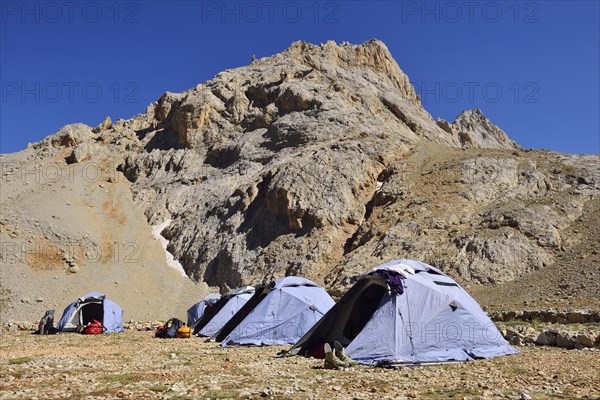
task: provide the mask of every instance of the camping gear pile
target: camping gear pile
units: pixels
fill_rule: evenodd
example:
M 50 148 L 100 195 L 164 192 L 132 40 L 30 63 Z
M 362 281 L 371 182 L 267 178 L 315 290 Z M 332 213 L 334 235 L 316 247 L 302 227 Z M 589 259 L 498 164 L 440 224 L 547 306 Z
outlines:
M 167 339 L 178 338 L 188 338 L 192 336 L 192 329 L 187 326 L 184 322 L 176 318 L 171 318 L 164 324 L 160 326 L 156 329 L 155 336 L 157 338 Z
M 387 367 L 407 366 L 495 357 L 518 353 L 502 336 L 493 323 L 477 303 L 460 285 L 442 271 L 418 261 L 403 259 L 382 264 L 358 277 L 357 281 L 336 304 L 325 290 L 314 282 L 301 277 L 289 276 L 256 287 L 244 286 L 219 295 L 210 294 L 187 310 L 188 324 L 174 317 L 156 329 L 155 338 L 189 338 L 193 336 L 203 336 L 224 346 L 253 345 L 257 346 L 290 344 L 294 346 L 283 355 L 299 355 L 323 359 L 325 369 L 343 369 L 359 364 Z M 53 327 L 54 310 L 48 310 L 41 320 L 37 334 L 76 331 L 88 334 L 123 332 L 122 308 L 102 294 L 93 291 L 81 297 L 66 307 L 56 329 Z

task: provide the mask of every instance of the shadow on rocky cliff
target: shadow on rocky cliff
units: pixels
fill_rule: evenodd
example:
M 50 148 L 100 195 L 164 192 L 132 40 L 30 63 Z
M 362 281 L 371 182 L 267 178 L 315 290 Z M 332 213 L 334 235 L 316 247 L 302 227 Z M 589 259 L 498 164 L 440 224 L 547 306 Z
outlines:
M 287 220 L 284 216 L 276 212 L 269 212 L 268 195 L 269 197 L 269 185 L 273 176 L 269 173 L 258 186 L 258 194 L 246 211 L 244 221 L 239 228 L 237 232 L 246 234 L 246 245 L 249 250 L 254 250 L 260 247 L 266 247 L 273 241 L 281 236 L 292 232 L 288 225 Z
M 161 150 L 178 149 L 182 149 L 185 147 L 180 143 L 179 143 L 177 134 L 173 131 L 168 131 L 164 129 L 154 132 L 153 134 L 146 129 L 144 130 L 136 132 L 138 136 L 145 137 L 150 134 L 153 136 L 149 140 L 144 147 L 144 151 L 150 152 L 156 149 Z

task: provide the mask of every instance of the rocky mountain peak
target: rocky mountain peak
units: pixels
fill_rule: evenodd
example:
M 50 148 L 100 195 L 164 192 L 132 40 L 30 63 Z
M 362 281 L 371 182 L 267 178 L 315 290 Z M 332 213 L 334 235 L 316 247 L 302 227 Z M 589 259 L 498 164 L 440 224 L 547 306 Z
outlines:
M 406 99 L 416 104 L 421 103 L 408 77 L 401 69 L 384 43 L 376 39 L 371 39 L 361 44 L 355 45 L 345 42 L 337 44 L 333 41 L 328 41 L 324 44 L 316 45 L 300 41 L 294 42 L 287 50 L 273 57 L 278 59 L 283 58 L 296 60 L 306 65 L 320 70 L 326 73 L 337 73 L 331 66 L 350 70 L 358 68 L 367 68 L 388 78 Z M 262 62 L 273 62 L 273 58 L 269 57 Z
M 521 148 L 518 144 L 510 139 L 506 133 L 487 118 L 480 109 L 472 109 L 470 110 L 465 110 L 458 115 L 452 123 L 442 120 L 438 120 L 437 124 L 447 132 L 458 136 L 460 142 L 463 147 L 471 147 L 494 148 L 500 149 L 503 148 Z
M 330 41 L 320 45 L 297 41 L 281 53 L 255 60 L 249 65 L 221 72 L 212 79 L 184 93 L 165 93 L 146 113 L 131 120 L 129 125 L 136 130 L 161 131 L 155 142 L 164 148 L 181 146 L 200 150 L 225 143 L 246 141 L 260 133 L 263 139 L 271 140 L 273 146 L 291 148 L 299 136 L 310 136 L 309 142 L 328 140 L 351 134 L 389 134 L 406 143 L 415 143 L 422 139 L 456 147 L 473 147 L 514 148 L 514 144 L 498 129 L 486 119 L 469 119 L 464 125 L 458 122 L 452 128 L 436 122 L 422 106 L 412 84 L 393 58 L 386 46 L 380 41 L 374 39 L 358 45 Z M 310 122 L 320 126 L 303 133 L 289 127 Z
M 448 271 L 461 281 L 491 284 L 508 281 L 555 263 L 557 256 L 581 240 L 566 231 L 575 220 L 598 210 L 585 203 L 600 193 L 598 158 L 524 152 L 478 110 L 465 110 L 453 122 L 437 121 L 423 108 L 411 84 L 382 42 L 371 40 L 359 45 L 329 42 L 317 45 L 297 41 L 280 54 L 255 60 L 249 65 L 223 71 L 213 78 L 183 93 L 166 92 L 144 112 L 128 120 L 105 120 L 94 129 L 84 124 L 70 125 L 8 160 L 36 163 L 56 161 L 73 171 L 83 170 L 90 161 L 111 180 L 75 182 L 73 198 L 85 197 L 77 214 L 58 234 L 80 242 L 81 232 L 101 221 L 106 225 L 93 238 L 100 248 L 111 248 L 115 234 L 134 239 L 153 225 L 167 242 L 166 248 L 192 280 L 225 289 L 288 275 L 303 275 L 337 290 L 347 287 L 351 276 L 384 261 L 401 258 L 419 259 Z M 62 191 L 51 184 L 27 186 L 15 184 L 2 192 L 2 205 L 29 237 L 49 235 L 56 223 L 52 215 L 26 223 L 36 204 L 25 202 L 33 191 L 41 198 L 55 196 L 57 208 L 62 209 Z M 91 277 L 97 269 L 81 264 L 81 276 Z M 125 230 L 125 226 L 136 226 L 135 233 Z M 160 274 L 144 272 L 142 279 Z M 152 268 L 160 269 L 162 264 L 154 261 Z M 122 176 L 122 186 L 112 184 Z M 136 210 L 125 215 L 118 210 Z M 157 241 L 155 251 L 163 251 Z

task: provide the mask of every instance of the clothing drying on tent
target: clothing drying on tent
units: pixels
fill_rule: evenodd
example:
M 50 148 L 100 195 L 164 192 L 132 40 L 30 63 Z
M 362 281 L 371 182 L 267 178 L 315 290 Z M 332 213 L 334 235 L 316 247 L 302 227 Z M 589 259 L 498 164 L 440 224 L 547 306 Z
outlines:
M 313 326 L 335 303 L 326 291 L 315 283 L 305 278 L 292 276 L 279 279 L 269 285 L 259 287 L 252 298 L 232 317 L 214 337 L 215 341 L 222 341 L 222 346 L 235 345 L 262 345 L 293 344 Z
M 223 294 L 217 302 L 207 307 L 203 315 L 195 324 L 191 326 L 197 336 L 211 336 L 218 332 L 225 324 L 253 295 L 255 291 L 254 287 L 250 286 L 245 286 Z
M 321 320 L 293 346 L 289 353 L 309 356 L 318 354 L 324 343 L 340 342 L 346 349 L 347 355 L 362 364 L 379 365 L 394 365 L 411 363 L 460 361 L 514 354 L 519 352 L 508 344 L 496 327 L 474 299 L 456 282 L 438 269 L 417 261 L 403 259 L 380 265 L 359 278 L 357 282 Z
M 187 310 L 187 318 L 188 316 L 187 325 L 188 327 L 192 326 L 195 322 L 201 318 L 205 311 L 207 307 L 216 303 L 220 299 L 221 295 L 215 293 L 211 293 L 205 297 L 199 302 L 195 304 Z
M 76 331 L 79 326 L 85 326 L 91 323 L 95 320 L 101 322 L 104 329 L 104 333 L 120 332 L 124 331 L 123 327 L 122 308 L 117 304 L 107 298 L 104 294 L 97 292 L 91 292 L 81 297 L 66 307 L 61 318 L 58 323 L 58 330 L 62 332 Z

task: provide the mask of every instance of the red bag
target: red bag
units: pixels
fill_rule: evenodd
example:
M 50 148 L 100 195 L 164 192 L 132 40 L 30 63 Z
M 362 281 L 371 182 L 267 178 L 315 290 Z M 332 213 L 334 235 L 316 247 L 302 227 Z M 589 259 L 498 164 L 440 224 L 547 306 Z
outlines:
M 88 324 L 84 331 L 85 334 L 102 334 L 104 329 L 103 328 L 102 323 L 96 320 L 94 320 L 94 321 Z

